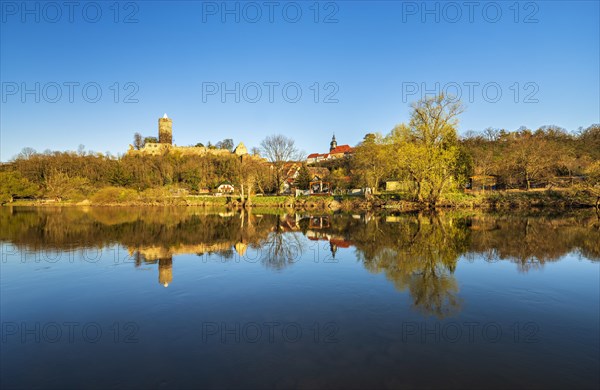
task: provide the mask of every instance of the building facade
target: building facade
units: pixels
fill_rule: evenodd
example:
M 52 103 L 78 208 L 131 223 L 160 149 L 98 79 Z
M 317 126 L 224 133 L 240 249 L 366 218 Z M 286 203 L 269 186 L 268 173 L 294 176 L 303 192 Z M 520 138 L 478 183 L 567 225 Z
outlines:
M 308 155 L 306 161 L 307 164 L 311 164 L 323 161 L 340 158 L 350 155 L 354 152 L 354 148 L 348 145 L 338 145 L 334 134 L 330 143 L 329 153 L 313 153 Z

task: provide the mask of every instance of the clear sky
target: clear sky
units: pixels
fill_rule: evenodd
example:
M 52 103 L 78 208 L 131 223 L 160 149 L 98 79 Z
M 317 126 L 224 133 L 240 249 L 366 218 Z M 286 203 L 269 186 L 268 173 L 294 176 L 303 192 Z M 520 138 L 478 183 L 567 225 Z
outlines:
M 572 130 L 600 122 L 600 10 L 598 1 L 413 2 L 409 1 L 259 2 L 142 1 L 134 2 L 27 2 L 0 1 L 0 77 L 2 82 L 0 159 L 7 162 L 25 146 L 39 150 L 76 150 L 81 143 L 88 150 L 117 154 L 125 152 L 135 132 L 156 136 L 158 118 L 166 113 L 173 119 L 174 143 L 182 145 L 232 138 L 236 144 L 242 140 L 248 148 L 257 146 L 266 135 L 281 133 L 295 139 L 298 147 L 306 152 L 325 152 L 334 131 L 339 144 L 357 144 L 368 131 L 385 133 L 408 119 L 409 103 L 429 92 L 459 93 L 468 110 L 462 115 L 459 132 L 495 127 L 514 131 L 521 126 L 532 128 L 553 124 Z

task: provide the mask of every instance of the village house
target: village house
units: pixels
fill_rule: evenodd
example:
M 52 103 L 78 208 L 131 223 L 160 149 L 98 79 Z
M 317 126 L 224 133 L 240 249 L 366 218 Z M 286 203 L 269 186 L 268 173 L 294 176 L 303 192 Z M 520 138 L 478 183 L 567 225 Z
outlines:
M 225 194 L 230 194 L 234 192 L 235 190 L 235 188 L 233 184 L 229 182 L 223 182 L 216 189 L 218 193 Z
M 284 175 L 285 179 L 283 184 L 282 193 L 291 193 L 295 187 L 295 183 L 300 171 L 301 166 L 302 168 L 302 163 L 293 162 L 287 163 L 284 167 Z M 325 179 L 329 174 L 329 169 L 322 167 L 307 167 L 310 177 L 311 181 L 321 181 Z

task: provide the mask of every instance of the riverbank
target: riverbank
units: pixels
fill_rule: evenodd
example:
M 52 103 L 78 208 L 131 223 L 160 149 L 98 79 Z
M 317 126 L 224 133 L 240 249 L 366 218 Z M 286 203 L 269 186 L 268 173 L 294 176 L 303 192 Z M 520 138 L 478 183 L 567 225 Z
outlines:
M 243 208 L 280 208 L 302 210 L 360 211 L 364 210 L 385 209 L 395 211 L 419 211 L 428 207 L 424 204 L 410 200 L 404 194 L 386 193 L 374 195 L 367 198 L 354 196 L 313 196 L 303 197 L 281 196 L 252 196 L 243 203 L 239 196 L 165 196 L 147 197 L 137 196 L 129 190 L 109 198 L 94 197 L 77 202 L 41 199 L 35 200 L 18 200 L 10 204 L 16 206 L 194 206 L 236 209 Z M 445 194 L 435 208 L 508 210 L 513 209 L 548 208 L 553 209 L 582 208 L 597 207 L 599 198 L 588 191 L 567 189 L 554 190 L 509 191 L 465 192 Z

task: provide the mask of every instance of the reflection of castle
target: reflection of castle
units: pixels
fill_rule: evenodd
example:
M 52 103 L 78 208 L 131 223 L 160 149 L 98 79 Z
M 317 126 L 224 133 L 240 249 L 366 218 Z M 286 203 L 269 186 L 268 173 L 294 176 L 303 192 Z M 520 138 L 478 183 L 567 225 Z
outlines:
M 235 253 L 241 257 L 245 256 L 248 249 L 252 244 L 269 245 L 264 241 L 257 241 L 244 237 L 238 237 L 210 243 L 163 245 L 152 245 L 130 246 L 129 251 L 130 256 L 136 258 L 136 267 L 144 263 L 158 265 L 158 282 L 166 288 L 173 282 L 173 255 L 194 254 L 200 256 L 214 253 L 229 259 Z M 331 216 L 301 216 L 297 214 L 287 214 L 277 217 L 277 224 L 267 231 L 278 236 L 286 233 L 303 232 L 307 239 L 313 241 L 325 241 L 329 243 L 329 249 L 334 259 L 338 248 L 349 248 L 353 243 L 340 235 L 331 232 Z M 303 223 L 308 225 L 303 225 L 307 230 L 300 228 Z M 262 239 L 267 239 L 266 234 Z
M 172 270 L 172 257 L 165 258 L 159 259 L 158 269 L 159 275 L 159 283 L 165 286 L 163 287 L 168 287 L 169 283 L 172 282 L 173 277 Z
M 173 255 L 186 254 L 195 254 L 202 255 L 206 253 L 223 253 L 230 250 L 232 246 L 230 242 L 223 242 L 225 243 L 185 245 L 168 247 L 156 246 L 149 246 L 137 248 L 129 248 L 129 255 L 136 258 L 136 266 L 141 265 L 142 261 L 146 263 L 154 263 L 158 262 L 158 282 L 167 288 L 173 279 Z M 233 247 L 239 256 L 244 256 L 247 249 L 247 244 L 240 241 L 234 244 Z

